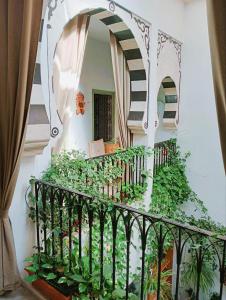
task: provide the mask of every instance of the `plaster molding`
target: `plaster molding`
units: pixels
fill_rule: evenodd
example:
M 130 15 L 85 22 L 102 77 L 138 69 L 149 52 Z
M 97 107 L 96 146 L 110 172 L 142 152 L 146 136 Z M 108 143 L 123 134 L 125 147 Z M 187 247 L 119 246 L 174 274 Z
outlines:
M 176 51 L 180 68 L 181 68 L 181 57 L 182 47 L 182 43 L 168 34 L 160 30 L 159 29 L 158 40 L 158 44 L 157 55 L 158 61 L 160 56 L 160 55 L 163 48 L 166 42 L 172 43 Z

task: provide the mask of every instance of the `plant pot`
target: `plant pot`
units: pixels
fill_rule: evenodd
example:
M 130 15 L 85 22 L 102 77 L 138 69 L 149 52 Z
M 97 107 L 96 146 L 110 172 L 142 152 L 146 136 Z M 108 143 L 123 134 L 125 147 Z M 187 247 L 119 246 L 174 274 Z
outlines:
M 147 296 L 147 300 L 157 300 L 157 296 L 155 292 L 154 294 L 148 294 Z
M 38 279 L 32 283 L 32 286 L 43 295 L 46 299 L 51 300 L 72 300 L 72 296 L 66 296 L 59 291 L 59 290 L 55 288 L 46 281 L 42 279 Z M 30 276 L 33 273 L 25 269 L 25 270 Z
M 117 149 L 121 148 L 120 147 L 118 143 L 115 144 L 111 143 L 105 143 L 105 153 L 107 154 L 114 153 Z
M 174 251 L 173 247 L 167 250 L 163 265 L 162 266 L 162 270 L 172 270 L 173 266 L 173 249 Z M 172 284 L 172 275 L 168 277 L 167 281 L 171 284 Z

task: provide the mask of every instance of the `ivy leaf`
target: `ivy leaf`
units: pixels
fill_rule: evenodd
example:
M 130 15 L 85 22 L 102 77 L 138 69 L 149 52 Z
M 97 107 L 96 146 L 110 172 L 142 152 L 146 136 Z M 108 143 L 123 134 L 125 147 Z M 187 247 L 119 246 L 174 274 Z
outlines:
M 79 291 L 80 293 L 84 293 L 87 289 L 87 285 L 83 283 L 80 283 L 79 286 Z
M 34 257 L 28 257 L 24 259 L 24 262 L 32 263 L 34 261 Z
M 43 263 L 42 268 L 48 269 L 51 269 L 52 267 L 53 266 L 47 263 L 45 264 L 44 265 Z
M 52 273 L 49 273 L 46 278 L 48 280 L 52 280 L 56 278 L 57 277 L 56 274 Z
M 62 284 L 67 282 L 67 281 L 66 277 L 61 277 L 58 281 L 59 284 Z
M 126 293 L 124 290 L 117 288 L 119 289 L 114 290 L 112 293 L 112 298 L 115 299 L 119 299 L 117 298 L 122 299 L 125 297 Z
M 39 266 L 37 265 L 30 265 L 32 266 L 27 266 L 26 269 L 27 270 L 34 273 L 38 271 L 39 270 Z
M 77 282 L 81 282 L 82 283 L 83 282 L 84 283 L 88 282 L 80 275 L 78 274 L 74 274 L 70 276 L 71 279 Z
M 25 277 L 25 281 L 29 282 L 27 283 L 32 283 L 39 279 L 37 274 L 33 274 Z

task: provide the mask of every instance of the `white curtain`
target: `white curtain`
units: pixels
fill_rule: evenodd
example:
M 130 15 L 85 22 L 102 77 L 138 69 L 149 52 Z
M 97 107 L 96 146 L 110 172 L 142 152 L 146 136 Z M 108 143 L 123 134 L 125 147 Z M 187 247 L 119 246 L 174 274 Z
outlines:
M 67 135 L 71 117 L 75 111 L 75 97 L 79 84 L 82 68 L 87 38 L 88 34 L 89 16 L 85 15 L 79 15 L 69 22 L 65 28 L 63 33 L 57 45 L 54 59 L 53 76 L 53 82 L 55 98 L 56 103 L 59 116 L 63 125 L 63 130 L 62 134 L 53 150 L 55 153 L 65 149 L 67 142 Z
M 115 85 L 116 111 L 116 135 L 119 139 L 120 145 L 123 149 L 130 146 L 130 133 L 127 126 L 127 120 L 129 112 L 130 106 L 130 79 L 128 67 L 121 47 L 118 43 L 114 34 L 110 33 L 110 39 L 111 51 L 113 70 Z

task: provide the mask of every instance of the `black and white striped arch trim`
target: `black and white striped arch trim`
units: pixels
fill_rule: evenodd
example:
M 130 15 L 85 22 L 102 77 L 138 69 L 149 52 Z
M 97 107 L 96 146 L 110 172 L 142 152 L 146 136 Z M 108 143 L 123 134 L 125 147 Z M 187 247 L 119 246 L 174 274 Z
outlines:
M 177 128 L 178 118 L 178 98 L 177 93 L 176 86 L 174 82 L 171 78 L 172 77 L 167 77 L 162 81 L 162 85 L 164 89 L 165 95 L 165 108 L 163 118 L 163 123 L 164 127 L 168 128 L 175 129 Z
M 147 76 L 143 61 L 142 55 L 139 47 L 132 32 L 120 17 L 105 9 L 101 8 L 93 10 L 87 12 L 90 16 L 94 16 L 104 23 L 108 28 L 115 36 L 120 44 L 124 53 L 128 66 L 130 74 L 130 83 L 131 81 L 130 90 L 130 102 L 131 100 L 130 110 L 128 118 L 128 126 L 132 132 L 142 131 L 145 114 L 147 99 L 148 95 L 147 90 Z
M 31 101 L 28 118 L 27 130 L 25 139 L 24 154 L 26 156 L 30 156 L 34 155 L 41 154 L 44 148 L 48 145 L 50 138 L 50 122 L 46 111 L 46 107 L 44 103 L 41 83 L 42 85 L 41 74 L 40 53 L 43 31 L 44 17 L 46 9 L 47 2 L 44 0 L 43 8 L 42 17 L 40 28 L 39 42 L 38 45 L 36 61 L 33 80 L 32 92 L 31 97 Z

